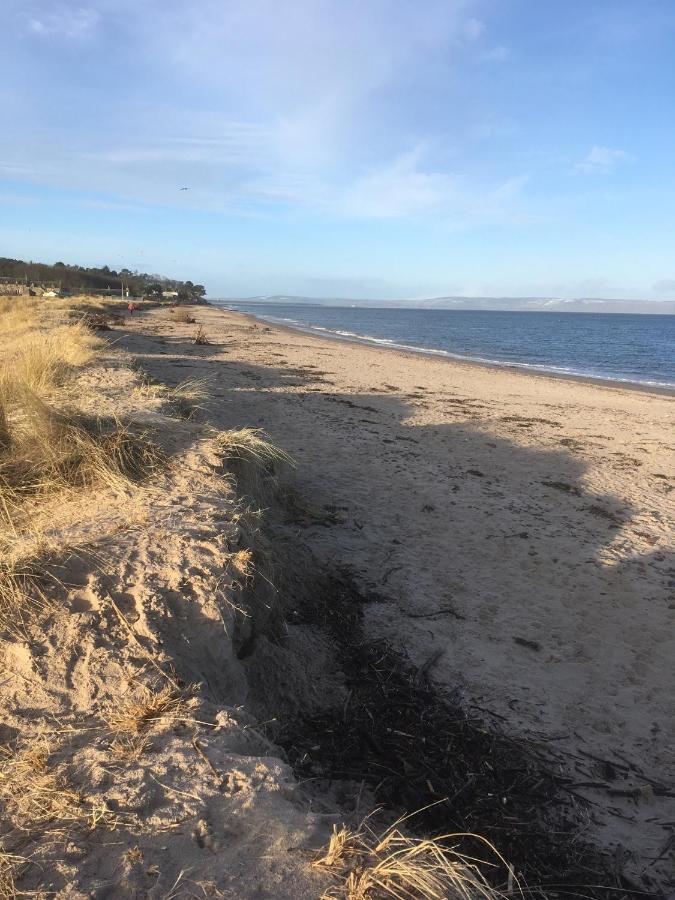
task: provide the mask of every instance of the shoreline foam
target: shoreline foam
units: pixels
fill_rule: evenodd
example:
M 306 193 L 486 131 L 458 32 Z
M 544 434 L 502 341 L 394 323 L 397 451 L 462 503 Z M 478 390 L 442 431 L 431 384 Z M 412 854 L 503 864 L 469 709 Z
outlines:
M 236 307 L 212 302 L 212 307 L 237 313 L 271 325 L 321 337 L 394 351 L 414 353 L 421 356 L 425 356 L 494 369 L 503 369 L 517 371 L 532 375 L 573 380 L 609 387 L 616 387 L 675 396 L 675 384 L 667 382 L 641 381 L 618 377 L 605 377 L 577 371 L 522 362 L 512 362 L 474 357 L 440 349 L 405 344 L 388 339 L 328 328 L 324 326 L 312 325 L 287 318 L 244 311 Z

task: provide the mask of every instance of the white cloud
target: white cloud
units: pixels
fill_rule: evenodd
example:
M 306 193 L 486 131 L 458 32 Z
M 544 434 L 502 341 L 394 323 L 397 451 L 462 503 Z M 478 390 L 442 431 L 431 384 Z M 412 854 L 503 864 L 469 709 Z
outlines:
M 484 23 L 480 20 L 476 18 L 468 18 L 463 26 L 463 33 L 466 39 L 470 41 L 475 41 L 482 35 L 485 29 Z
M 491 62 L 502 63 L 510 61 L 512 57 L 512 53 L 509 47 L 499 45 L 485 50 L 481 55 L 481 60 L 485 62 Z
M 422 144 L 411 151 L 401 155 L 390 163 L 357 180 L 337 201 L 339 210 L 346 215 L 368 218 L 416 218 L 432 216 L 444 219 L 459 227 L 488 223 L 504 222 L 516 217 L 515 205 L 527 180 L 526 176 L 515 177 L 490 186 L 474 183 L 466 177 L 432 170 L 423 166 L 426 149 Z
M 76 40 L 86 37 L 96 26 L 100 17 L 98 12 L 92 7 L 70 7 L 66 5 L 60 5 L 28 18 L 27 25 L 30 32 L 38 35 L 63 37 Z
M 633 161 L 633 157 L 625 151 L 596 145 L 592 147 L 586 158 L 576 165 L 573 170 L 575 174 L 592 175 L 604 175 L 609 174 L 619 166 Z
M 27 133 L 53 101 L 66 102 L 76 83 L 73 103 L 89 102 L 86 123 L 65 129 L 51 128 L 49 141 L 26 141 L 20 149 L 8 141 L 7 164 L 30 164 L 44 182 L 75 189 L 96 190 L 123 201 L 250 213 L 306 208 L 328 215 L 380 218 L 434 217 L 461 223 L 506 221 L 512 216 L 523 182 L 518 179 L 494 183 L 463 173 L 460 161 L 449 171 L 447 160 L 460 158 L 462 146 L 498 133 L 491 124 L 484 135 L 472 133 L 473 113 L 458 102 L 451 135 L 439 126 L 435 106 L 424 102 L 439 82 L 458 78 L 467 57 L 505 59 L 506 48 L 484 49 L 485 24 L 475 16 L 480 0 L 396 0 L 397 15 L 391 15 L 391 0 L 296 0 L 288 6 L 273 0 L 200 0 L 195 4 L 176 0 L 13 0 L 17 9 L 15 21 L 41 39 L 56 36 L 77 39 L 92 35 L 120 54 L 112 92 L 107 84 L 108 70 L 90 87 L 85 76 L 92 55 L 81 57 L 81 42 L 63 40 L 66 78 L 48 75 L 38 91 L 20 87 Z M 442 161 L 431 159 L 424 142 L 429 138 L 443 147 Z M 403 92 L 421 98 L 413 105 L 399 102 Z M 176 194 L 177 185 L 190 185 L 190 192 Z

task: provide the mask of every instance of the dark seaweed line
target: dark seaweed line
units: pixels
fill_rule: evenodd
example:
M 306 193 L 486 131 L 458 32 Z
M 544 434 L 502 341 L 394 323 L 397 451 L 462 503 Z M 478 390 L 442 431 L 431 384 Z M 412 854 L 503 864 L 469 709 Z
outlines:
M 533 743 L 513 740 L 432 687 L 424 667 L 417 669 L 403 653 L 385 641 L 364 641 L 361 626 L 363 604 L 383 599 L 361 595 L 347 576 L 331 577 L 299 611 L 301 620 L 325 628 L 339 647 L 349 697 L 342 708 L 289 723 L 279 740 L 299 778 L 363 782 L 371 788 L 378 802 L 396 815 L 416 813 L 407 824 L 419 834 L 430 835 L 454 832 L 480 834 L 495 844 L 523 881 L 528 896 L 601 898 L 605 900 L 652 895 L 639 891 L 616 873 L 609 859 L 578 836 L 589 810 L 586 801 L 565 788 L 570 781 L 554 771 L 555 762 Z M 479 847 L 467 851 L 479 856 Z

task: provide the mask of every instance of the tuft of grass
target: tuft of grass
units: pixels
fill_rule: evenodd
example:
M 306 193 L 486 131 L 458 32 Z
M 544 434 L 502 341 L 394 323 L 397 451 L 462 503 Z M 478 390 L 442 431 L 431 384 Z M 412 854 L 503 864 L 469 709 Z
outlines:
M 133 735 L 117 737 L 110 745 L 110 749 L 113 755 L 125 763 L 136 762 L 150 749 L 151 743 L 147 736 L 142 734 L 133 734 Z
M 14 395 L 10 403 L 0 394 L 0 520 L 13 518 L 12 514 L 27 497 L 52 495 L 67 488 L 91 488 L 101 484 L 118 491 L 148 474 L 162 462 L 162 453 L 145 436 L 136 434 L 119 421 L 89 420 L 60 413 L 28 389 Z
M 106 720 L 109 727 L 116 735 L 131 736 L 132 739 L 142 734 L 161 721 L 174 721 L 186 718 L 191 708 L 198 702 L 194 697 L 194 688 L 180 690 L 170 684 L 158 689 L 141 686 L 134 697 L 119 704 L 109 712 Z M 144 748 L 140 742 L 127 739 L 119 745 L 120 749 L 126 746 L 130 754 L 142 752 Z
M 275 475 L 279 468 L 287 465 L 294 466 L 294 461 L 290 455 L 267 439 L 263 432 L 257 429 L 245 428 L 244 429 L 223 431 L 217 432 L 214 437 L 215 448 L 226 460 L 246 465 L 253 473 L 259 476 L 270 476 Z
M 175 322 L 189 324 L 194 324 L 196 320 L 188 308 L 176 307 L 169 310 Z
M 192 417 L 196 411 L 203 409 L 209 394 L 210 380 L 205 378 L 197 378 L 184 380 L 173 387 L 167 387 L 165 396 L 170 408 L 181 418 L 188 419 Z
M 39 578 L 29 569 L 23 568 L 10 558 L 0 563 L 0 630 L 25 639 L 28 633 L 28 622 L 49 607 L 49 602 L 41 587 Z
M 476 859 L 462 855 L 450 843 L 466 837 L 477 839 L 475 835 L 445 835 L 432 839 L 418 839 L 403 834 L 395 824 L 379 836 L 365 825 L 355 832 L 344 826 L 339 829 L 335 826 L 328 846 L 313 865 L 331 870 L 338 876 L 340 883 L 323 894 L 322 900 L 337 898 L 344 900 L 383 900 L 390 897 L 399 900 L 495 900 L 506 895 L 491 886 L 482 873 Z M 506 869 L 510 892 L 512 872 L 492 845 L 483 839 L 479 839 Z
M 9 821 L 16 829 L 29 832 L 37 830 L 63 833 L 73 826 L 81 826 L 91 830 L 100 826 L 114 828 L 117 820 L 110 810 L 98 800 L 90 800 L 70 785 L 63 765 L 54 762 L 52 748 L 46 738 L 40 738 L 15 751 L 3 747 L 2 754 L 4 758 L 0 766 L 0 796 L 4 802 Z
M 253 561 L 253 552 L 249 549 L 242 549 L 231 555 L 231 560 L 234 568 L 237 573 L 242 579 L 247 580 L 251 578 L 254 572 L 255 567 Z

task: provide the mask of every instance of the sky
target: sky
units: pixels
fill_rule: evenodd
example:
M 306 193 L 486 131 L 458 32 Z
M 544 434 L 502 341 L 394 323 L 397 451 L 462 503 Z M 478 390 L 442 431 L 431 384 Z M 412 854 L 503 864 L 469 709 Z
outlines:
M 669 0 L 263 0 L 1 0 L 0 255 L 39 261 L 126 267 L 204 283 L 210 296 L 277 294 L 393 299 L 452 295 L 675 298 L 675 2 Z

